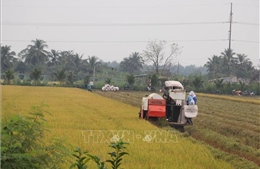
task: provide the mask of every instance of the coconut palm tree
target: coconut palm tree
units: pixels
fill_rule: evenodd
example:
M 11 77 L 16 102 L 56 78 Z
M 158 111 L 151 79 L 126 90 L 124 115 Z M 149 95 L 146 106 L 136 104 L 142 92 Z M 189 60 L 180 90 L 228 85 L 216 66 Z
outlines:
M 239 68 L 241 69 L 245 69 L 249 66 L 247 65 L 251 65 L 251 61 L 250 61 L 248 57 L 247 59 L 247 55 L 243 54 L 237 54 L 237 63 Z
M 72 50 L 68 50 L 70 51 L 61 51 L 60 54 L 59 62 L 61 66 L 68 70 L 72 69 L 70 68 L 71 66 L 71 60 L 73 60 L 69 58 L 73 57 L 74 53 Z
M 26 65 L 23 61 L 19 60 L 16 65 L 14 71 L 20 73 L 26 73 L 28 71 L 28 67 Z
M 140 71 L 140 70 L 143 66 L 144 61 L 143 60 L 141 56 L 138 52 L 133 52 L 128 58 L 124 58 L 122 62 L 120 64 L 120 68 L 121 70 L 129 73 L 133 73 L 139 71 Z
M 62 70 L 56 70 L 58 71 L 54 73 L 55 76 L 62 86 L 63 83 L 64 84 L 66 77 L 66 70 L 64 69 L 60 69 Z
M 206 64 L 204 66 L 206 67 L 209 74 L 210 76 L 211 74 L 212 78 L 216 78 L 220 72 L 221 65 L 220 67 L 221 62 L 221 58 L 218 56 L 214 55 L 212 58 L 208 58 L 208 60 Z
M 48 61 L 49 57 L 49 52 L 44 49 L 48 47 L 48 46 L 45 41 L 38 39 L 30 41 L 34 44 L 30 45 L 28 45 L 26 49 L 22 50 L 19 54 L 22 58 L 23 59 L 25 59 L 25 63 L 36 66 L 42 65 L 46 62 Z
M 224 52 L 221 52 L 221 56 L 228 61 L 226 62 L 224 62 L 224 66 L 226 66 L 228 71 L 228 76 L 230 76 L 232 72 L 231 73 L 231 68 L 234 62 L 234 58 L 233 56 L 235 55 L 235 51 L 234 53 L 233 50 L 229 48 L 230 49 L 225 49 Z
M 236 76 L 238 77 L 245 78 L 249 78 L 252 73 L 252 71 L 254 71 L 253 63 L 247 58 L 247 55 L 243 54 L 237 54 L 236 64 L 235 69 L 236 67 Z
M 135 82 L 135 76 L 132 74 L 127 74 L 126 77 L 127 81 L 130 87 L 131 86 L 132 87 Z
M 59 58 L 60 60 L 61 55 L 60 51 L 55 51 L 57 50 L 52 49 L 50 53 L 49 51 L 49 55 L 50 61 L 49 60 L 50 65 L 55 66 L 56 66 L 60 63 Z
M 36 68 L 32 71 L 31 76 L 34 81 L 35 85 L 38 85 L 39 83 L 39 82 L 42 72 L 39 68 Z
M 7 70 L 4 74 L 4 78 L 7 82 L 8 86 L 9 85 L 11 84 L 11 80 L 14 79 L 14 72 L 11 70 Z
M 70 60 L 72 67 L 73 65 L 73 71 L 75 75 L 76 73 L 76 76 L 81 69 L 82 65 L 82 59 L 83 55 L 79 55 L 77 52 L 76 54 L 69 58 L 72 60 Z
M 214 82 L 218 90 L 222 90 L 224 83 L 223 84 L 224 79 L 218 79 L 215 81 Z
M 91 75 L 94 77 L 95 76 L 96 68 L 100 63 L 101 65 L 101 62 L 98 57 L 94 56 L 88 56 L 87 62 L 88 70 L 88 71 L 90 74 Z
M 3 72 L 11 68 L 12 68 L 13 64 L 16 60 L 17 59 L 13 57 L 17 54 L 13 51 L 11 51 L 11 46 L 4 45 L 6 46 L 1 46 L 1 71 Z
M 243 54 L 237 54 L 238 61 L 238 65 L 239 64 L 247 63 L 249 60 L 247 57 L 247 55 Z

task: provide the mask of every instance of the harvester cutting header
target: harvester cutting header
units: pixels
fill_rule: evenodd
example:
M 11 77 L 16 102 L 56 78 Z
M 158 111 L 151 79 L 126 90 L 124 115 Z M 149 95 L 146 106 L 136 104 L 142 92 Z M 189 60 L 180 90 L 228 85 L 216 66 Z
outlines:
M 163 94 L 162 96 L 156 93 L 151 93 L 151 94 L 147 96 L 142 98 L 142 102 L 141 109 L 139 115 L 140 118 L 143 118 L 148 120 L 151 119 L 165 118 L 168 122 L 170 126 L 183 128 L 186 125 L 193 125 L 192 120 L 192 118 L 196 117 L 198 113 L 198 108 L 196 104 L 190 105 L 187 103 L 186 98 L 186 92 L 182 84 L 178 81 L 165 81 L 165 86 L 163 90 Z

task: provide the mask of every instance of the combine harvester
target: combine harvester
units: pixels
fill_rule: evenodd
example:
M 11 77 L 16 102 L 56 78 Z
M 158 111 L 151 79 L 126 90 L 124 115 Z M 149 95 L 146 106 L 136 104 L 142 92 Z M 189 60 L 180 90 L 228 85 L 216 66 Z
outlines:
M 153 119 L 151 120 L 156 120 L 159 118 L 165 118 L 165 120 L 167 120 L 169 125 L 173 127 L 182 131 L 184 130 L 184 126 L 189 125 L 193 125 L 192 120 L 192 118 L 196 117 L 198 113 L 198 109 L 197 105 L 187 105 L 186 96 L 186 92 L 184 89 L 183 85 L 178 81 L 165 81 L 165 86 L 163 90 L 163 96 L 160 95 L 156 93 L 151 93 L 151 94 L 147 96 L 142 98 L 142 102 L 141 109 L 139 113 L 139 117 L 148 120 Z

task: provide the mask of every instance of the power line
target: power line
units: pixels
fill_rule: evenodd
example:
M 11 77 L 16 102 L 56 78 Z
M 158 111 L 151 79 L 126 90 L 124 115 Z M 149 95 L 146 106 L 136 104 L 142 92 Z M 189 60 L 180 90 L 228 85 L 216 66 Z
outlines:
M 205 7 L 214 6 L 212 7 L 221 6 L 225 6 L 231 4 L 229 3 L 208 4 L 199 4 L 195 3 L 197 4 L 188 4 L 169 6 L 158 6 L 160 5 L 152 6 L 147 5 L 145 6 L 49 6 L 31 5 L 5 5 L 1 7 L 6 8 L 44 8 L 55 8 L 66 9 L 70 8 L 71 9 L 75 8 L 80 9 L 80 8 L 85 9 L 96 9 L 100 8 L 113 9 L 117 9 L 131 8 L 135 9 L 142 8 L 172 8 L 189 7 L 200 7 L 207 6 Z M 237 6 L 250 7 L 259 8 L 259 6 L 254 5 L 250 4 L 246 4 L 232 3 Z M 259 0 L 255 0 L 257 1 Z
M 91 40 L 80 41 L 78 40 L 70 40 L 72 41 L 66 40 L 68 41 L 62 40 L 45 40 L 46 42 L 57 43 L 146 43 L 150 41 L 148 40 L 132 40 L 134 41 L 126 40 L 117 40 L 119 41 L 114 40 L 108 41 L 110 40 L 97 40 L 99 41 Z M 174 40 L 164 40 L 167 42 L 215 42 L 228 41 L 228 39 L 189 39 L 183 40 L 178 39 Z M 242 40 L 236 39 L 231 39 L 231 41 L 239 42 L 256 43 L 260 43 L 259 41 Z M 31 42 L 31 40 L 2 40 L 2 42 L 19 42 L 17 43 L 24 42 Z
M 243 42 L 256 43 L 260 43 L 259 41 L 255 41 L 243 40 L 238 40 L 234 39 L 231 41 Z
M 63 9 L 70 8 L 82 8 L 87 9 L 87 8 L 91 9 L 102 8 L 135 8 L 133 9 L 140 8 L 172 8 L 187 7 L 191 7 L 212 6 L 224 6 L 228 4 L 229 3 L 220 3 L 218 4 L 195 4 L 183 5 L 165 6 L 158 6 L 160 5 L 152 6 L 148 6 L 150 5 L 144 6 L 48 6 L 30 5 L 6 5 L 2 7 L 7 8 L 62 8 L 60 9 L 65 8 Z
M 231 22 L 227 21 L 220 21 L 218 22 L 185 22 L 167 23 L 46 23 L 28 22 L 3 22 L 2 25 L 9 26 L 161 26 L 166 25 L 164 26 L 179 25 L 199 25 L 222 24 L 226 24 Z M 232 23 L 237 24 L 250 25 L 255 26 L 259 26 L 259 23 L 245 22 L 240 22 L 242 21 L 237 22 L 237 21 L 232 22 Z
M 259 23 L 255 23 L 247 22 L 231 22 L 235 24 L 239 24 L 248 25 L 259 26 Z
M 241 4 L 235 3 L 233 4 L 237 6 L 250 7 L 255 8 L 259 8 L 259 6 L 250 4 Z M 257 1 L 259 0 L 255 0 Z
M 149 42 L 149 40 L 143 41 L 145 40 L 135 41 L 114 41 L 116 40 L 110 41 L 77 41 L 73 40 L 69 41 L 59 40 L 44 40 L 47 42 L 52 42 L 57 43 L 55 42 L 62 43 L 145 43 Z M 227 41 L 227 39 L 194 39 L 192 40 L 164 40 L 167 42 L 208 42 L 212 41 L 210 42 L 223 41 Z M 31 42 L 28 40 L 1 40 L 4 42 Z
M 232 28 L 231 30 L 232 25 L 232 21 L 233 17 L 231 16 L 233 16 L 232 7 L 232 2 L 231 4 L 230 14 L 230 18 L 229 25 L 230 25 L 229 30 L 229 48 L 228 48 L 230 51 L 231 47 L 231 32 Z
M 49 26 L 150 26 L 173 25 L 198 25 L 215 24 L 221 24 L 230 23 L 228 22 L 185 22 L 167 23 L 46 23 L 28 22 L 3 22 L 2 25 L 11 26 Z

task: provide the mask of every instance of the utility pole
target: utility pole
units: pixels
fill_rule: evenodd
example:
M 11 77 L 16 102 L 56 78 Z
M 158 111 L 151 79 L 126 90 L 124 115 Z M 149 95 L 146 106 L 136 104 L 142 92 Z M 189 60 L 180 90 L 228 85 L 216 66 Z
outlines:
M 95 70 L 95 66 L 94 64 L 93 73 L 93 85 L 95 81 L 95 77 L 96 71 Z
M 231 55 L 231 32 L 232 28 L 231 30 L 232 26 L 232 14 L 233 16 L 232 8 L 232 4 L 231 2 L 230 16 L 230 21 L 229 22 L 230 26 L 229 31 L 229 42 L 228 55 Z M 230 60 L 231 56 L 228 56 L 228 74 L 230 77 L 230 67 L 231 63 Z
M 179 61 L 178 63 L 178 76 L 179 74 Z
M 229 35 L 229 50 L 231 50 L 231 35 L 232 21 L 232 14 L 233 16 L 232 7 L 232 2 L 231 4 L 230 15 L 230 19 L 229 24 L 230 22 Z
M 258 80 L 258 86 L 259 88 L 260 78 L 260 57 L 259 59 L 257 68 L 258 72 L 258 77 L 259 75 Z

